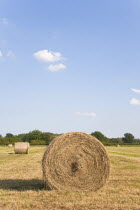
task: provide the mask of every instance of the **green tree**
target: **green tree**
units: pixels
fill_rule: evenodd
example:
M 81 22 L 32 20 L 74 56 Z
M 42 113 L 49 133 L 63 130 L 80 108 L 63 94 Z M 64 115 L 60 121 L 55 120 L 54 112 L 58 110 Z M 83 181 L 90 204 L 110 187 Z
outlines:
M 42 140 L 31 140 L 31 144 L 34 145 L 46 145 L 46 141 Z
M 111 138 L 110 141 L 110 143 L 117 144 L 122 144 L 122 138 Z
M 13 143 L 18 142 L 21 140 L 16 136 L 12 137 L 8 137 L 0 138 L 0 144 L 2 145 L 15 144 Z
M 136 138 L 130 133 L 125 133 L 123 139 L 122 139 L 124 143 L 133 143 L 134 142 L 134 138 Z
M 95 137 L 102 142 L 109 142 L 109 139 L 100 132 L 98 131 L 96 131 L 93 133 L 90 134 Z
M 58 135 L 48 132 L 43 132 L 42 135 L 42 141 L 43 139 L 46 143 L 47 145 Z
M 10 133 L 7 133 L 5 137 L 10 138 L 14 137 L 14 135 Z
M 40 140 L 42 135 L 42 132 L 38 130 L 34 130 L 22 136 L 22 141 L 27 142 L 31 142 L 33 140 Z

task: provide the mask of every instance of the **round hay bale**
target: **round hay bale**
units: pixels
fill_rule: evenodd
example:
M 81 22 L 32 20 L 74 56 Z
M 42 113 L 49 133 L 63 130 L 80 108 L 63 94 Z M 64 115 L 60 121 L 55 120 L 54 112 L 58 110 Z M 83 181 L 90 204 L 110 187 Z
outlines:
M 43 158 L 42 162 L 43 170 L 43 176 L 45 188 L 61 190 L 68 191 L 96 191 L 102 187 L 105 183 L 109 177 L 110 165 L 109 159 L 106 151 L 102 143 L 92 136 L 84 133 L 78 132 L 72 132 L 70 133 L 64 134 L 55 138 L 48 147 L 45 152 Z
M 13 145 L 12 144 L 8 144 L 8 147 L 12 147 Z
M 17 154 L 28 154 L 29 153 L 29 149 L 30 145 L 28 142 L 16 142 L 15 145 L 14 150 L 16 155 Z
M 116 147 L 120 147 L 120 145 L 116 145 Z

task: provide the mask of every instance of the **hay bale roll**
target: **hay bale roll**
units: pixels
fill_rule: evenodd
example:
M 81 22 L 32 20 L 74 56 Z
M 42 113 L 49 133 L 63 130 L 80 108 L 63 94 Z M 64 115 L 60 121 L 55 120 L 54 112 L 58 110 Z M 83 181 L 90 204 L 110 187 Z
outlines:
M 29 149 L 30 145 L 28 142 L 17 142 L 16 144 L 15 142 L 15 147 L 14 148 L 15 154 L 28 154 L 29 153 Z
M 71 133 L 64 134 L 55 138 L 48 147 L 45 152 L 43 158 L 42 162 L 43 170 L 43 175 L 44 183 L 46 188 L 61 190 L 70 191 L 96 191 L 102 187 L 105 183 L 109 177 L 110 165 L 109 159 L 106 151 L 104 147 L 101 142 L 100 142 L 94 137 L 90 135 L 84 133 L 78 132 L 73 132 Z
M 12 147 L 13 145 L 12 144 L 8 144 L 8 147 Z
M 120 147 L 120 145 L 116 145 L 116 147 Z

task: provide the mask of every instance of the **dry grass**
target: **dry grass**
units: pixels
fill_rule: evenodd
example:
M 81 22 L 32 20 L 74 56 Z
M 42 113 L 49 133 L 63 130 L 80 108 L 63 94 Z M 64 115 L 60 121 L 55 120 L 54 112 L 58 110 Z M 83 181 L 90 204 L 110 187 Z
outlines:
M 140 209 L 140 147 L 107 147 L 109 154 L 111 162 L 111 170 L 110 179 L 106 186 L 104 187 L 96 193 L 92 192 L 74 192 L 52 191 L 47 191 L 43 190 L 42 179 L 41 159 L 45 150 L 44 146 L 35 146 L 30 148 L 30 155 L 15 155 L 12 148 L 4 147 L 0 147 L 0 210 L 4 210 L 41 209 L 39 210 L 50 209 L 83 210 L 96 209 L 100 210 L 101 209 L 120 209 L 118 210 L 125 209 L 127 210 L 132 209 Z

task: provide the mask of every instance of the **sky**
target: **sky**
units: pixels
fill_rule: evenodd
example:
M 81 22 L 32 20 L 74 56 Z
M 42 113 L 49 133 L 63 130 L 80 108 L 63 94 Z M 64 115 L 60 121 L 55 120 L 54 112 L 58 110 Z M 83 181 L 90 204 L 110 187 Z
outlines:
M 140 138 L 140 34 L 140 0 L 119 0 L 115 1 L 109 0 L 50 0 L 35 1 L 33 0 L 1 0 L 0 3 L 0 134 L 12 133 L 14 134 L 25 133 L 35 129 L 48 132 L 63 133 L 74 131 L 80 131 L 88 133 L 96 131 L 100 131 L 108 137 L 121 137 L 128 132 L 133 134 L 136 138 Z

